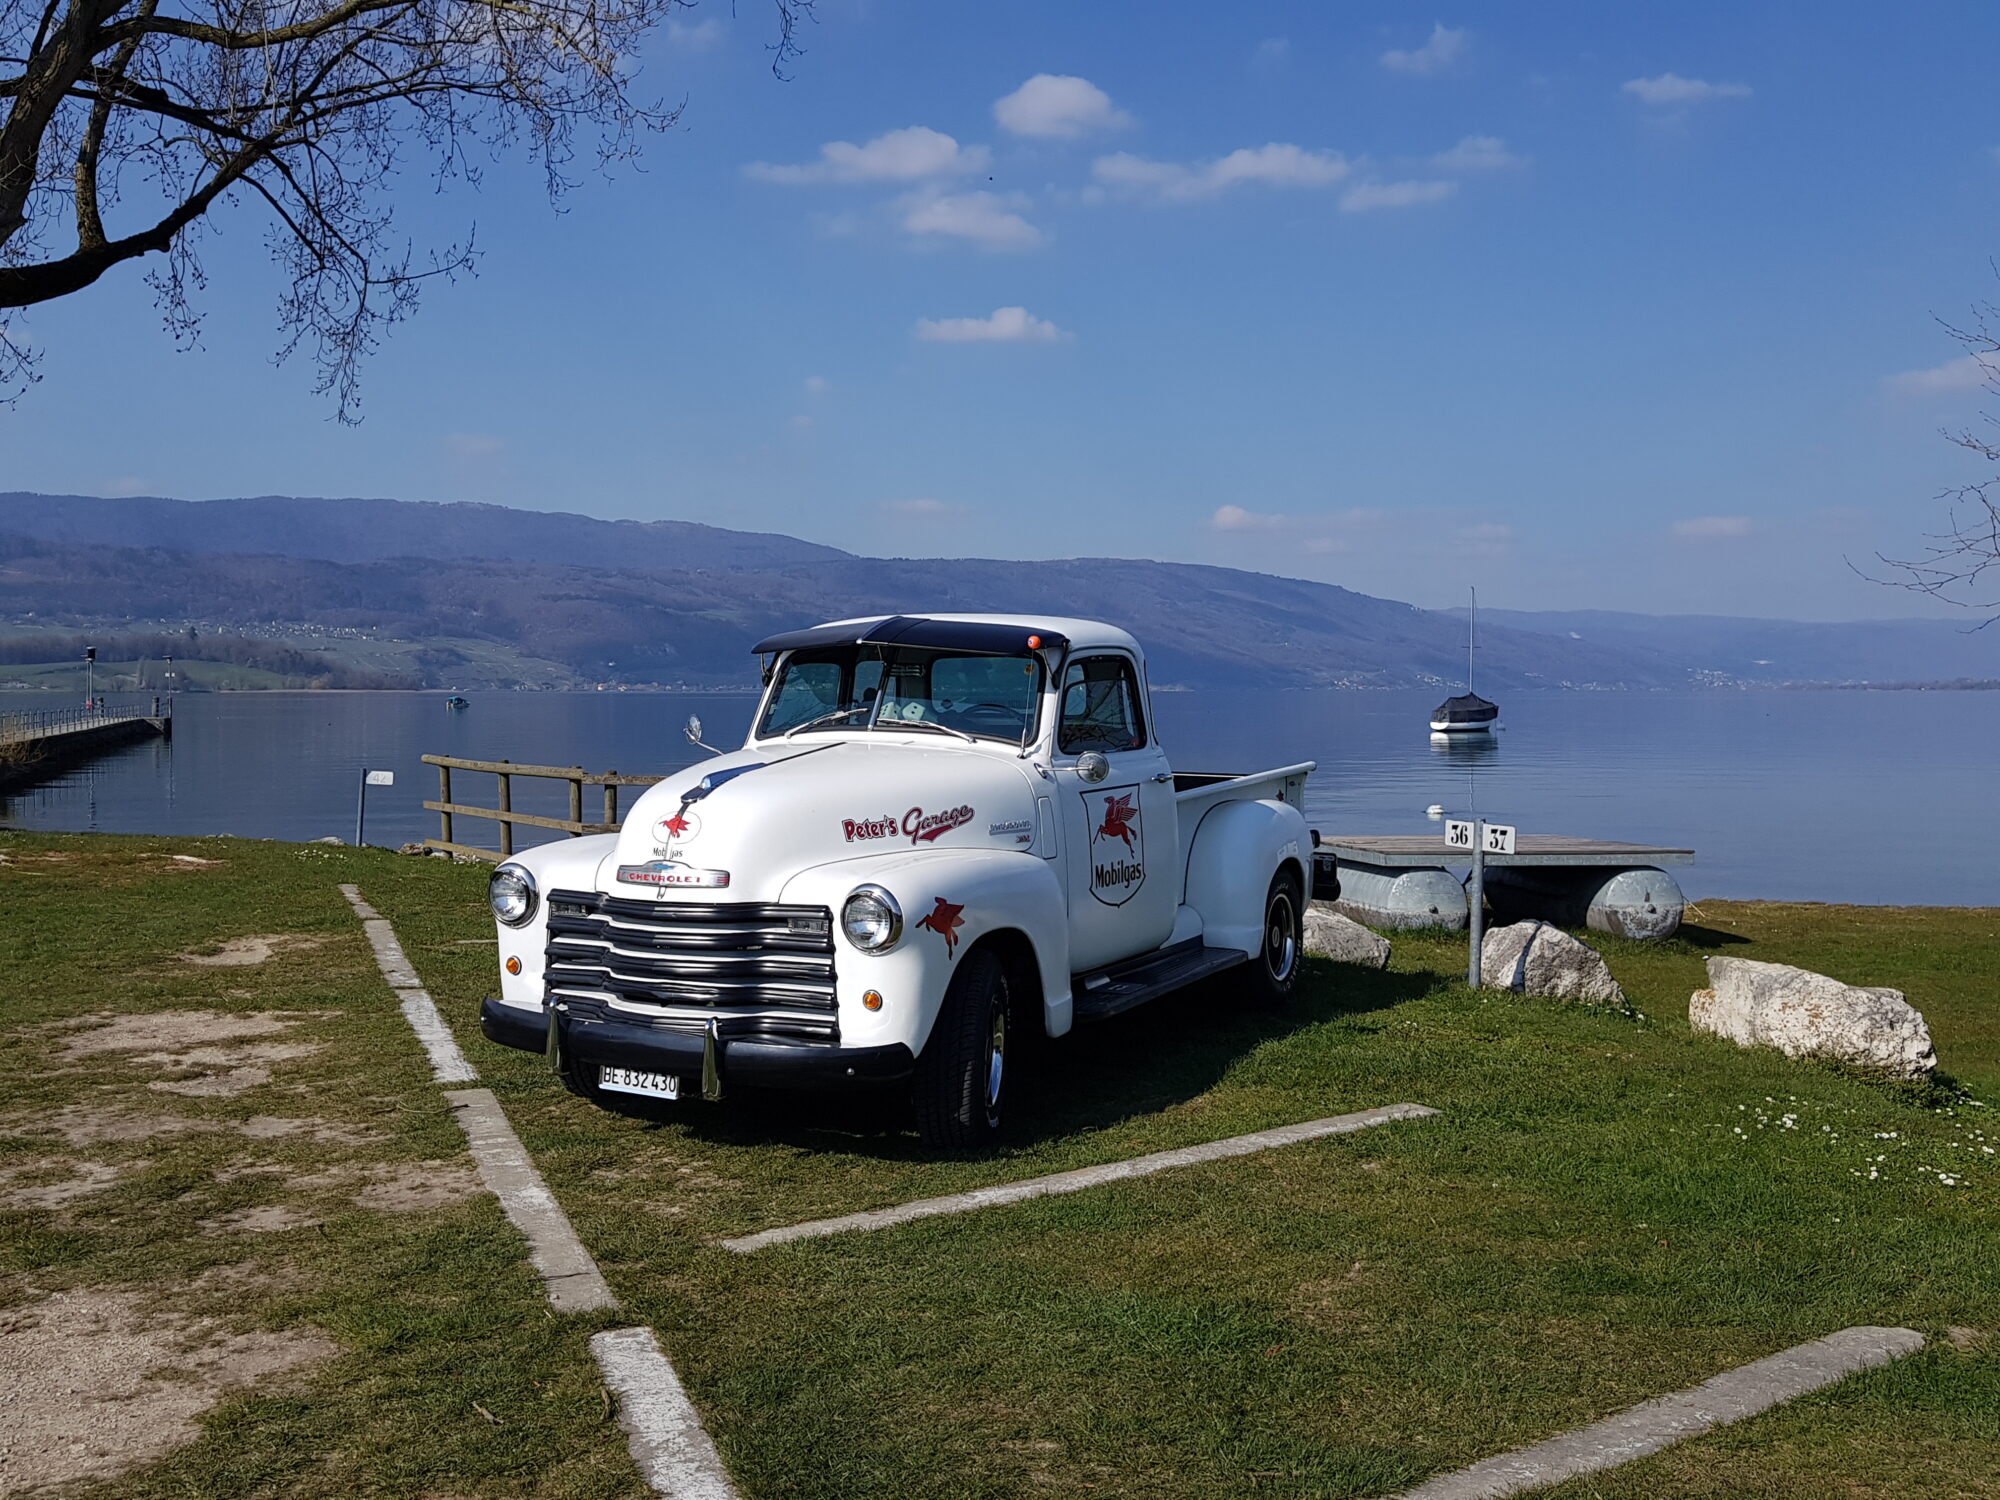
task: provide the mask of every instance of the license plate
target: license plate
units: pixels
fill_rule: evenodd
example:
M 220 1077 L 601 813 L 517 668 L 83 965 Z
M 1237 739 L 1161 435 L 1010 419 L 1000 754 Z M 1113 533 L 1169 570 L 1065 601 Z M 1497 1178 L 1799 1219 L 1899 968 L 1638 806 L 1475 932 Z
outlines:
M 677 1101 L 680 1092 L 678 1075 L 635 1070 L 604 1065 L 600 1069 L 599 1085 L 600 1089 Z

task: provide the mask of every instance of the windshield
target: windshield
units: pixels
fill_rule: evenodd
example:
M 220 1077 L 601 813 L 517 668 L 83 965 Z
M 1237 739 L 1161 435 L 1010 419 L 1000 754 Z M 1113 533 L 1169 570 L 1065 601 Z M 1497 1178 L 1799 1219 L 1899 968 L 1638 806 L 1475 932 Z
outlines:
M 761 739 L 793 732 L 829 733 L 930 731 L 1024 745 L 1032 738 L 1044 668 L 1038 657 L 975 654 L 925 648 L 869 644 L 792 652 L 780 668 L 756 733 Z

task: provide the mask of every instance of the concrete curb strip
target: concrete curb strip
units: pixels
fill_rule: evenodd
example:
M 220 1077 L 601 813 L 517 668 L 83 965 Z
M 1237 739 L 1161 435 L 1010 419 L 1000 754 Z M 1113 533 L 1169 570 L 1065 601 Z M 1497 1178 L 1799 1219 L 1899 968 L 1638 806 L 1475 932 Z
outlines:
M 551 1306 L 569 1312 L 613 1309 L 619 1306 L 595 1263 L 546 1186 L 490 1090 L 474 1089 L 445 1092 L 469 1141 L 481 1179 L 500 1201 L 507 1216 L 528 1241 L 530 1260 L 545 1281 Z
M 404 1014 L 431 1062 L 435 1080 L 440 1083 L 467 1083 L 477 1081 L 478 1074 L 459 1049 L 452 1034 L 401 947 L 390 923 L 362 898 L 356 885 L 344 884 L 339 888 L 360 918 L 385 980 L 397 994 Z
M 1438 1112 L 1421 1104 L 1405 1103 L 1293 1125 L 1111 1163 L 865 1212 L 797 1224 L 718 1242 L 723 1248 L 746 1254 L 777 1244 L 853 1231 L 886 1228 L 929 1217 L 952 1214 L 1071 1192 L 1193 1164 L 1244 1155 L 1322 1137 L 1351 1133 L 1381 1124 L 1430 1117 Z
M 589 1343 L 607 1386 L 618 1394 L 630 1454 L 649 1487 L 670 1500 L 739 1500 L 719 1456 L 651 1328 L 633 1327 L 594 1334 Z M 483 1088 L 445 1091 L 466 1137 L 481 1179 L 527 1242 L 530 1261 L 542 1277 L 551 1307 L 561 1312 L 613 1311 L 620 1305 L 513 1130 L 492 1091 Z M 472 1082 L 478 1078 L 410 964 L 389 923 L 349 884 L 339 888 L 361 919 L 386 981 L 399 994 L 403 1012 L 429 1055 L 437 1082 Z
M 589 1341 L 608 1387 L 619 1395 L 619 1420 L 628 1437 L 628 1448 L 644 1479 L 655 1491 L 674 1500 L 738 1500 L 719 1456 L 651 1328 L 636 1327 L 600 1332 Z
M 1924 1336 L 1908 1328 L 1862 1327 L 1846 1329 L 1717 1376 L 1693 1388 L 1649 1401 L 1584 1429 L 1430 1480 L 1397 1500 L 1495 1500 L 1585 1474 L 1622 1465 L 1719 1426 L 1741 1420 L 1834 1383 L 1855 1372 L 1884 1365 L 1922 1349 Z

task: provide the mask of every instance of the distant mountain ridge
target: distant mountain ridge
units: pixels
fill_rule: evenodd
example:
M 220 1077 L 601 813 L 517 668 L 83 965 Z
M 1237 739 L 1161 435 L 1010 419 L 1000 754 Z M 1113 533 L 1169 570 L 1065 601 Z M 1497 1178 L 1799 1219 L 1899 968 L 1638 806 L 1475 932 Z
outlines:
M 1332 585 L 1210 566 L 1127 559 L 874 559 L 788 537 L 672 521 L 615 521 L 478 504 L 275 497 L 195 502 L 156 498 L 112 499 L 0 493 L 0 617 L 67 629 L 181 627 L 426 643 L 410 660 L 437 686 L 509 685 L 514 679 L 444 643 L 489 642 L 536 663 L 534 678 L 704 685 L 748 682 L 748 646 L 772 630 L 830 618 L 897 612 L 996 611 L 1097 616 L 1130 630 L 1145 643 L 1158 686 L 1458 687 L 1464 670 L 1464 614 L 1429 611 Z M 2000 677 L 2000 630 L 1969 638 L 1946 621 L 1828 626 L 1617 614 L 1481 611 L 1479 685 L 1494 694 L 1523 687 L 1668 688 L 1754 681 Z
M 1481 609 L 1482 626 L 1490 624 L 1548 634 L 1622 650 L 1642 651 L 1682 662 L 1697 674 L 1758 683 L 1908 683 L 2000 678 L 2000 626 L 1982 630 L 1976 613 L 1956 619 L 1901 619 L 1855 622 L 1806 622 L 1715 616 L 1653 616 L 1611 611 L 1540 612 Z
M 56 543 L 165 548 L 192 553 L 260 553 L 349 564 L 416 556 L 449 561 L 477 559 L 564 564 L 583 567 L 660 569 L 767 568 L 850 557 L 842 550 L 781 535 L 738 531 L 685 521 L 606 520 L 572 513 L 528 511 L 474 502 L 416 502 L 382 499 L 317 499 L 281 496 L 195 501 L 150 497 L 108 499 L 0 492 L 0 530 Z

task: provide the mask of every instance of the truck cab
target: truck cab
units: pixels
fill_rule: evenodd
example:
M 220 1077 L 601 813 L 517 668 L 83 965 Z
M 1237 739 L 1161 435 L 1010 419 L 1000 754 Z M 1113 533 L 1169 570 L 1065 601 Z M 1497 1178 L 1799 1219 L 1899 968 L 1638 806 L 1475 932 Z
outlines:
M 730 1087 L 907 1086 L 925 1142 L 944 1148 L 979 1147 L 1000 1131 L 1024 1031 L 1054 1036 L 1212 975 L 1235 970 L 1248 997 L 1281 1001 L 1296 983 L 1311 857 L 1300 805 L 1310 763 L 1249 775 L 1174 772 L 1156 733 L 1140 645 L 1118 628 L 1075 618 L 945 614 L 850 619 L 779 634 L 753 648 L 765 661 L 763 692 L 743 746 L 666 778 L 636 802 L 619 832 L 534 847 L 498 867 L 490 884 L 501 957 L 500 989 L 481 1009 L 489 1039 L 545 1053 L 568 1088 L 607 1108 L 653 1111 Z

